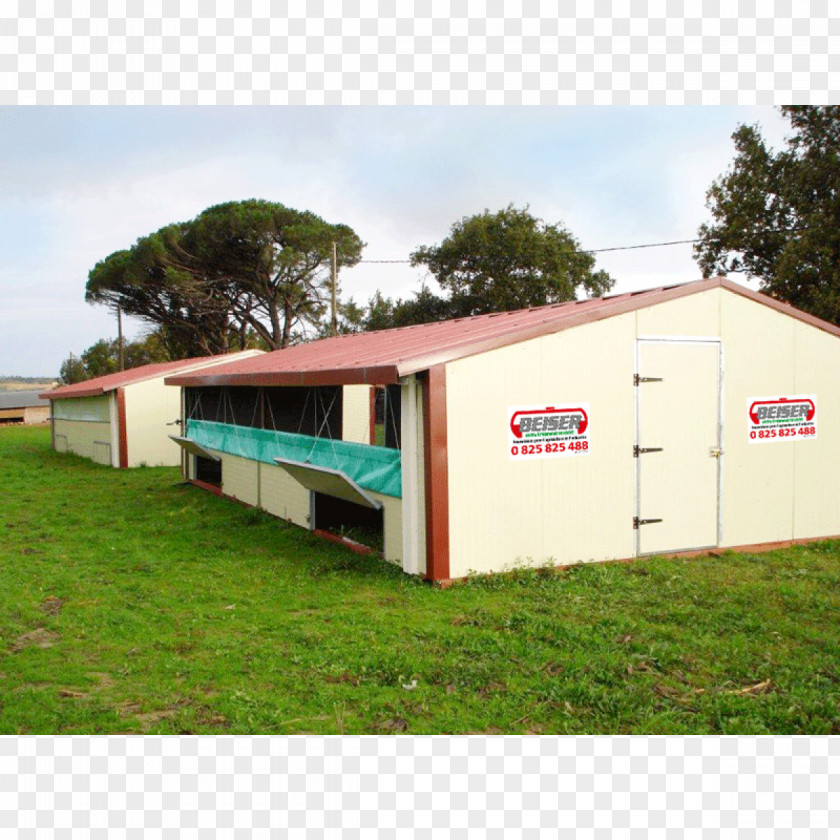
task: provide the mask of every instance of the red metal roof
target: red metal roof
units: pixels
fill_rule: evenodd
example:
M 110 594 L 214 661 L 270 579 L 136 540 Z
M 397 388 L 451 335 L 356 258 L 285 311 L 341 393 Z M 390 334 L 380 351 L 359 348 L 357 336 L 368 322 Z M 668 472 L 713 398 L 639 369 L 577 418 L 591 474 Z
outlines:
M 256 349 L 234 353 L 193 358 L 161 363 L 150 364 L 64 386 L 42 393 L 40 397 L 51 400 L 99 396 L 121 387 L 173 373 L 200 369 L 226 362 L 242 361 L 260 354 Z
M 690 283 L 508 312 L 504 312 L 372 332 L 332 337 L 217 366 L 210 370 L 168 376 L 165 384 L 185 386 L 242 385 L 305 385 L 362 383 L 381 384 L 395 383 L 400 377 L 443 363 L 685 296 L 721 287 L 777 309 L 840 336 L 840 329 L 790 306 L 721 278 L 711 278 Z

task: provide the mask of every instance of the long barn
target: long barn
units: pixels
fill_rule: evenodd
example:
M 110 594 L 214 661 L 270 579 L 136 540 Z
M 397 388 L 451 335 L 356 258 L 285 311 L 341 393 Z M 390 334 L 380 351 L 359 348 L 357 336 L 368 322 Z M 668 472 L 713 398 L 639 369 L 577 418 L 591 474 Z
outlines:
M 384 556 L 408 572 L 439 581 L 526 565 L 564 564 L 725 547 L 764 545 L 840 535 L 840 340 L 840 328 L 720 277 L 677 286 L 364 334 L 334 337 L 203 370 L 168 376 L 167 384 L 184 387 L 182 443 L 186 478 L 308 528 L 352 532 L 356 526 L 381 530 Z M 371 407 L 379 402 L 379 446 L 369 438 Z
M 181 405 L 178 393 L 165 387 L 164 380 L 168 374 L 199 369 L 235 359 L 245 359 L 257 355 L 262 351 L 249 350 L 231 354 L 196 358 L 146 365 L 64 386 L 45 392 L 40 396 L 51 403 L 51 436 L 53 448 L 59 452 L 72 452 L 101 464 L 121 468 L 148 466 L 178 466 L 181 459 L 180 451 L 168 438 L 169 426 L 180 422 Z

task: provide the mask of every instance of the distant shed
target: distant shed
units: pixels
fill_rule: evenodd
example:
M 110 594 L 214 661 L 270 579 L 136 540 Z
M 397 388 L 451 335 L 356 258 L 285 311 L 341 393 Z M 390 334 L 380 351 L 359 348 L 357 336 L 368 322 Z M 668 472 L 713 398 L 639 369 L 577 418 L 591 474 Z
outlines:
M 167 437 L 179 421 L 181 410 L 179 394 L 164 386 L 164 378 L 170 374 L 200 369 L 237 359 L 242 360 L 260 354 L 256 349 L 237 353 L 188 359 L 171 362 L 147 365 L 57 388 L 40 395 L 52 404 L 52 445 L 57 452 L 72 452 L 102 464 L 123 468 L 141 466 L 175 466 L 181 463 L 180 449 Z
M 840 328 L 720 277 L 682 285 L 371 333 L 334 337 L 205 370 L 174 374 L 166 382 L 185 389 L 182 435 L 187 479 L 199 481 L 204 474 L 217 489 L 307 528 L 373 526 L 383 529 L 384 556 L 410 573 L 441 581 L 523 565 L 565 564 L 722 547 L 764 546 L 840 534 Z M 391 435 L 382 447 L 346 442 L 334 401 L 343 389 L 375 386 L 391 396 Z M 223 403 L 232 409 L 212 418 L 205 409 Z
M 13 391 L 0 391 L 0 424 L 24 424 L 29 425 L 47 422 L 50 417 L 50 405 L 49 400 L 45 399 L 36 391 L 11 390 Z

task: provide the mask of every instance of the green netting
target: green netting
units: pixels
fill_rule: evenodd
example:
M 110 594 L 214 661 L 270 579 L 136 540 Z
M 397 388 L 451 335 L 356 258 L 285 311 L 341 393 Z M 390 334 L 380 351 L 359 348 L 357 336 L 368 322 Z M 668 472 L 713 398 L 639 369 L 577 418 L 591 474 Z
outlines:
M 342 471 L 361 487 L 401 499 L 401 455 L 399 450 L 258 428 L 207 421 L 189 419 L 184 436 L 204 447 L 229 454 L 273 464 L 275 457 Z

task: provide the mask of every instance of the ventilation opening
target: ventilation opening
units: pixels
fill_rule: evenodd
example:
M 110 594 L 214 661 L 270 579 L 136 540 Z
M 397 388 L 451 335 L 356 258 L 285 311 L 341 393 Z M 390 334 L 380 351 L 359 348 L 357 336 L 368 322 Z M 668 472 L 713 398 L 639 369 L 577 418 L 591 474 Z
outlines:
M 222 481 L 222 462 L 199 456 L 195 456 L 195 480 L 208 484 L 221 487 Z
M 401 448 L 400 432 L 401 426 L 401 389 L 399 385 L 390 385 L 388 386 L 376 386 L 374 407 L 375 417 L 375 445 L 397 449 Z
M 380 552 L 384 550 L 384 531 L 383 510 L 378 510 L 313 491 L 314 501 L 314 520 L 313 527 L 356 542 Z

